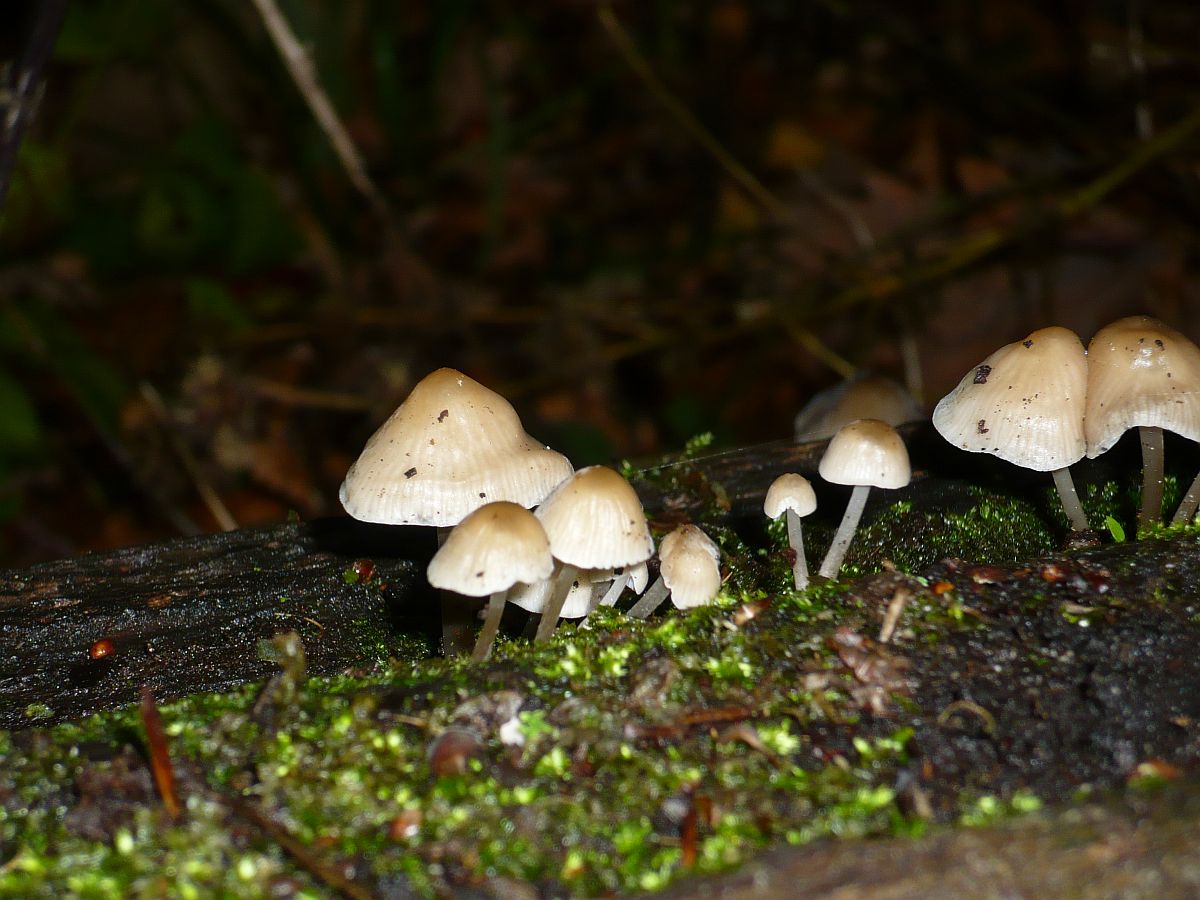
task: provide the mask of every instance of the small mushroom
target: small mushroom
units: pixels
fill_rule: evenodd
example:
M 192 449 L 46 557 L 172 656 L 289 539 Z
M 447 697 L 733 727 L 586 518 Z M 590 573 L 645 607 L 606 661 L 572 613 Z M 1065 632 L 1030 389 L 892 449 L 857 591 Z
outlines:
M 1025 339 L 1003 346 L 966 374 L 957 386 L 937 404 L 931 421 L 946 441 L 969 452 L 987 453 L 1024 468 L 1050 472 L 1073 530 L 1084 531 L 1090 527 L 1071 480 L 1069 466 L 1082 458 L 1086 449 L 1084 429 L 1088 361 L 1079 337 L 1066 328 L 1053 326 L 1030 333 Z
M 793 567 L 794 584 L 797 591 L 808 587 L 809 577 L 801 527 L 801 518 L 814 512 L 817 507 L 816 497 L 810 482 L 800 474 L 788 473 L 778 477 L 769 488 L 764 501 L 764 514 L 773 521 L 785 512 L 789 545 L 795 556 Z
M 515 410 L 507 400 L 455 369 L 442 368 L 425 377 L 368 441 L 343 481 L 339 495 L 343 507 L 355 519 L 379 524 L 437 526 L 440 544 L 449 530 L 477 508 L 493 501 L 510 501 L 530 509 L 573 472 L 569 460 L 526 434 Z M 443 595 L 443 645 L 447 655 L 470 647 L 470 628 L 473 612 L 449 595 Z
M 1161 519 L 1163 483 L 1163 430 L 1169 430 L 1194 441 L 1200 441 L 1200 348 L 1180 333 L 1149 316 L 1133 316 L 1113 322 L 1098 331 L 1088 346 L 1087 402 L 1084 423 L 1088 458 L 1095 458 L 1110 449 L 1126 430 L 1137 426 L 1143 450 L 1143 487 L 1138 522 L 1140 528 Z M 1191 518 L 1187 509 L 1182 503 L 1176 520 Z
M 430 584 L 437 588 L 470 597 L 490 596 L 485 622 L 472 654 L 473 661 L 482 661 L 489 655 L 499 628 L 507 592 L 517 584 L 544 583 L 552 575 L 553 563 L 548 538 L 539 520 L 529 511 L 515 503 L 501 501 L 484 505 L 469 515 L 452 530 L 429 564 L 427 574 Z
M 894 489 L 907 485 L 911 479 L 911 469 L 906 447 L 893 427 L 880 420 L 864 419 L 845 425 L 832 439 L 819 464 L 821 478 L 834 484 L 852 485 L 854 489 L 839 527 L 819 571 L 822 577 L 832 579 L 838 574 L 862 514 L 871 487 Z
M 539 642 L 547 640 L 554 630 L 564 604 L 580 569 L 612 569 L 644 563 L 653 554 L 653 544 L 640 500 L 628 482 L 613 470 L 602 466 L 592 466 L 580 470 L 554 490 L 538 508 L 536 514 L 549 537 L 552 554 L 561 566 L 544 607 L 535 638 Z
M 721 582 L 719 566 L 720 552 L 716 544 L 698 526 L 686 524 L 678 527 L 663 538 L 659 548 L 660 576 L 629 611 L 628 616 L 635 618 L 646 618 L 656 610 L 669 594 L 676 608 L 685 609 L 708 603 L 718 592 Z

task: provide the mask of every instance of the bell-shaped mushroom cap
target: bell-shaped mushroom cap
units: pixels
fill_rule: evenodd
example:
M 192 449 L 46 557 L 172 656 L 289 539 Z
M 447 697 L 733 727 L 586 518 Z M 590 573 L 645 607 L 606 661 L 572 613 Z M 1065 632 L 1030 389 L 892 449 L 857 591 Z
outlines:
M 571 565 L 591 569 L 609 569 L 642 563 L 653 554 L 653 545 L 641 503 L 634 489 L 617 472 L 602 466 L 592 466 L 580 470 L 554 490 L 536 511 L 549 537 L 553 557 Z
M 776 478 L 768 489 L 764 502 L 764 513 L 769 519 L 775 520 L 788 509 L 793 509 L 799 517 L 808 516 L 816 510 L 817 504 L 815 493 L 808 479 L 796 473 L 786 473 Z
M 548 539 L 541 524 L 532 512 L 515 503 L 501 501 L 487 504 L 474 511 L 452 530 L 429 564 L 427 571 L 429 583 L 436 588 L 468 596 L 485 596 L 508 589 L 517 583 L 531 584 L 548 579 L 552 573 L 553 563 Z
M 819 464 L 819 473 L 825 480 L 835 484 L 865 486 L 893 489 L 907 485 L 911 479 L 911 467 L 905 444 L 893 427 L 879 420 L 865 419 L 847 424 L 832 439 Z
M 698 549 L 707 553 L 714 561 L 719 563 L 720 557 L 720 551 L 718 546 L 704 531 L 694 524 L 684 524 L 677 527 L 665 536 L 660 543 L 659 552 L 660 559 L 665 562 L 677 553 L 685 550 Z
M 1078 461 L 1085 453 L 1084 424 L 1088 363 L 1082 343 L 1072 331 L 1057 326 L 1036 330 L 1023 340 L 1003 346 L 965 375 L 961 382 L 937 404 L 932 419 L 935 429 L 950 443 L 965 450 L 991 454 L 1021 467 L 1044 472 L 1062 469 Z
M 661 562 L 660 573 L 664 583 L 671 593 L 672 602 L 677 608 L 686 609 L 705 604 L 712 600 L 720 588 L 719 551 L 716 544 L 699 528 L 691 524 L 680 526 L 667 535 L 660 544 L 659 553 Z
M 490 501 L 508 500 L 527 508 L 535 506 L 573 471 L 568 459 L 526 435 L 514 409 L 504 398 L 454 369 L 442 368 L 430 374 L 415 386 L 407 399 L 371 437 L 341 485 L 340 498 L 345 510 L 356 519 L 383 524 L 405 524 L 446 527 L 458 524 L 469 512 Z
M 593 598 L 597 589 L 597 582 L 605 579 L 598 577 L 592 578 L 593 573 L 582 569 L 578 576 L 573 582 L 559 614 L 559 618 L 580 618 L 587 615 L 591 611 Z M 548 601 L 554 582 L 554 578 L 533 584 L 519 585 L 506 597 L 507 602 L 533 613 L 541 613 Z M 597 576 L 605 574 L 601 571 Z
M 851 421 L 868 418 L 879 419 L 895 427 L 927 418 L 921 406 L 904 386 L 892 379 L 884 376 L 861 375 L 819 392 L 795 416 L 794 433 L 796 442 L 815 441 L 830 437 Z
M 1200 348 L 1185 336 L 1156 319 L 1146 316 L 1133 316 L 1116 321 L 1099 330 L 1088 345 L 1087 401 L 1084 422 L 1088 458 L 1095 458 L 1110 449 L 1127 429 L 1144 426 L 1159 427 L 1200 442 Z

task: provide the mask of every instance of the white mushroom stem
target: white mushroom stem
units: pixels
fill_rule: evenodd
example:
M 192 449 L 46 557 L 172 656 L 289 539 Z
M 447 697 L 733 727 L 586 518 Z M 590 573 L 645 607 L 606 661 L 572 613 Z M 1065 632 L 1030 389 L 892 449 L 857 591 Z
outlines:
M 796 590 L 804 590 L 808 585 L 809 577 L 802 532 L 801 518 L 794 509 L 789 507 L 786 512 L 787 533 L 790 547 L 796 556 L 793 566 L 794 583 Z
M 442 641 L 443 655 L 447 658 L 466 654 L 472 646 L 472 635 L 475 619 L 475 602 L 471 599 L 450 591 L 439 591 L 442 622 Z M 438 527 L 436 531 L 439 548 L 444 544 L 452 529 L 448 527 Z
M 491 651 L 498 632 L 504 609 L 508 590 L 491 593 L 483 627 L 478 637 L 471 657 L 472 661 L 481 662 L 487 659 Z
M 1190 522 L 1200 507 L 1200 473 L 1198 473 L 1182 500 L 1172 520 L 1171 525 L 1182 525 Z
M 669 591 L 661 574 L 656 580 L 646 591 L 633 607 L 628 611 L 629 617 L 643 619 L 648 618 L 663 602 L 667 598 Z
M 1160 521 L 1163 493 L 1163 435 L 1162 428 L 1158 426 L 1140 426 L 1139 433 L 1141 442 L 1143 462 L 1143 479 L 1141 507 L 1139 511 L 1138 522 L 1139 529 Z
M 601 598 L 597 606 L 614 606 L 616 603 L 629 581 L 629 575 L 622 573 L 615 578 L 608 589 Z
M 819 574 L 826 579 L 834 579 L 839 572 L 863 512 L 870 489 L 870 485 L 855 485 L 842 520 L 819 570 Z
M 1052 476 L 1064 510 L 1070 522 L 1073 531 L 1087 531 L 1091 527 L 1080 502 L 1068 467 L 1052 470 Z
M 575 579 L 579 573 L 579 568 L 564 562 L 553 584 L 534 638 L 535 643 L 548 641 L 558 623 L 560 614 Z

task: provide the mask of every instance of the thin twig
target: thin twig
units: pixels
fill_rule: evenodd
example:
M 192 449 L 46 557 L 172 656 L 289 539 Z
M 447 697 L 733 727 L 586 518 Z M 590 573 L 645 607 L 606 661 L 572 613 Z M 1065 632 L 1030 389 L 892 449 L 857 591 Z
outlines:
M 774 218 L 792 225 L 797 224 L 794 212 L 773 194 L 705 128 L 686 106 L 673 95 L 640 52 L 610 6 L 606 1 L 598 11 L 599 20 L 633 71 L 652 93 L 667 109 L 677 121 L 749 195 L 763 206 Z
M 7 84 L 0 85 L 0 208 L 3 207 L 23 136 L 36 111 L 43 83 L 41 75 L 56 41 L 66 12 L 67 0 L 43 0 L 34 6 L 37 11 L 20 60 L 13 68 Z
M 182 813 L 164 725 L 151 689 L 145 685 L 141 688 L 139 709 L 146 735 L 151 771 L 165 809 L 171 820 L 177 820 Z
M 328 138 L 351 182 L 364 197 L 382 222 L 391 223 L 392 217 L 387 203 L 367 173 L 365 164 L 348 132 L 338 116 L 328 96 L 319 83 L 315 66 L 308 53 L 299 42 L 275 0 L 252 0 L 292 78 L 322 130 Z
M 199 495 L 223 531 L 231 531 L 238 528 L 237 522 L 200 469 L 199 465 L 190 450 L 176 432 L 167 409 L 158 391 L 149 382 L 142 382 L 139 386 L 143 398 L 165 432 L 172 447 L 192 481 Z

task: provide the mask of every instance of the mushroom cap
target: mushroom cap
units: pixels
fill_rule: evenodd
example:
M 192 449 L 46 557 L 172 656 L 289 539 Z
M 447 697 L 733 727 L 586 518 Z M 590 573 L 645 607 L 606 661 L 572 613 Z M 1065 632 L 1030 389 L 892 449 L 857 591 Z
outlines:
M 599 582 L 606 580 L 603 576 L 612 574 L 611 570 L 580 570 L 570 589 L 559 614 L 560 618 L 581 618 L 589 613 L 593 597 L 599 589 Z M 507 602 L 533 613 L 541 613 L 546 605 L 555 579 L 551 578 L 537 583 L 517 585 L 506 597 Z
M 1001 347 L 965 375 L 958 385 L 937 404 L 932 419 L 934 427 L 949 443 L 966 450 L 991 454 L 1021 467 L 1039 471 L 1051 471 L 1066 467 L 1080 460 L 1085 453 L 1084 422 L 1088 361 L 1078 336 L 1066 328 L 1055 326 L 1034 331 L 1024 339 Z
M 720 551 L 718 545 L 701 529 L 696 525 L 688 523 L 678 526 L 665 536 L 660 543 L 659 552 L 660 559 L 664 562 L 682 550 L 701 549 L 708 554 L 714 561 L 719 563 L 720 557 Z
M 520 505 L 505 500 L 484 505 L 470 514 L 451 531 L 428 565 L 427 578 L 433 587 L 468 596 L 485 596 L 508 589 L 517 583 L 534 583 L 550 578 L 553 566 L 548 537 L 535 515 Z
M 796 416 L 794 422 L 794 433 L 796 442 L 815 441 L 830 437 L 846 424 L 859 419 L 870 418 L 882 420 L 895 427 L 906 423 L 924 420 L 926 416 L 921 406 L 904 386 L 889 377 L 872 375 L 860 375 L 819 392 L 809 400 Z
M 581 568 L 606 569 L 635 565 L 649 559 L 654 549 L 640 499 L 628 482 L 613 470 L 602 466 L 592 466 L 580 470 L 557 487 L 535 511 L 548 535 L 554 558 Z
M 808 479 L 796 473 L 786 473 L 776 478 L 769 488 L 764 500 L 764 513 L 769 519 L 775 520 L 788 509 L 792 509 L 801 517 L 809 515 L 817 509 L 816 495 Z
M 572 473 L 570 461 L 526 434 L 513 407 L 504 398 L 453 368 L 441 368 L 422 379 L 388 420 L 374 433 L 345 477 L 339 496 L 346 511 L 357 520 L 386 524 L 404 524 L 445 527 L 455 525 L 484 503 L 506 499 L 529 509 Z
M 819 471 L 822 478 L 832 483 L 894 489 L 907 485 L 911 479 L 911 467 L 905 444 L 893 427 L 882 421 L 873 419 L 862 419 L 843 426 L 830 442 L 819 464 Z
M 659 548 L 660 564 L 660 574 L 671 595 L 672 603 L 679 609 L 690 608 L 708 603 L 718 592 L 721 582 L 719 566 L 720 552 L 716 543 L 698 527 L 691 524 L 683 524 L 664 537 Z
M 1200 442 L 1200 348 L 1185 336 L 1156 319 L 1146 316 L 1122 318 L 1100 329 L 1089 343 L 1086 411 L 1084 425 L 1088 458 L 1095 458 L 1110 449 L 1127 429 L 1142 426 L 1157 426 Z

